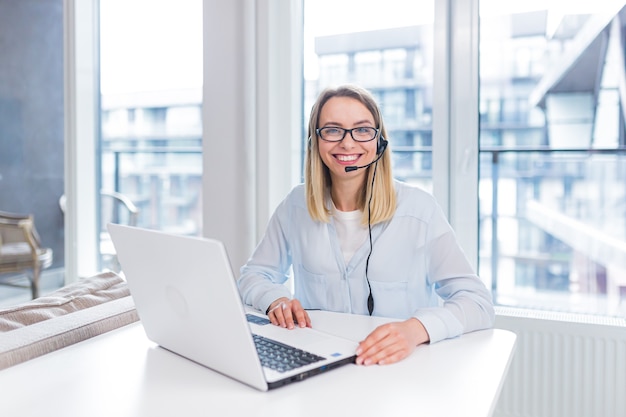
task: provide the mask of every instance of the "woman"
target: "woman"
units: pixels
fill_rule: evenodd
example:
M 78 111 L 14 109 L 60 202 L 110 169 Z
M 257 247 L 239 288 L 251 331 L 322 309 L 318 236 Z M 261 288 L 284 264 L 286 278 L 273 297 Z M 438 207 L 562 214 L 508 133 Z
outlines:
M 389 364 L 405 358 L 421 343 L 433 342 L 493 326 L 494 312 L 490 294 L 472 269 L 443 213 L 431 194 L 393 179 L 390 152 L 386 150 L 386 132 L 379 108 L 371 94 L 362 88 L 348 85 L 324 90 L 312 108 L 309 124 L 309 136 L 305 160 L 305 184 L 296 186 L 274 212 L 264 236 L 246 265 L 242 267 L 238 285 L 245 303 L 267 313 L 272 324 L 290 328 L 312 326 L 306 308 L 390 317 L 403 320 L 380 326 L 361 342 L 357 350 L 357 364 Z M 295 295 L 283 285 L 293 269 Z

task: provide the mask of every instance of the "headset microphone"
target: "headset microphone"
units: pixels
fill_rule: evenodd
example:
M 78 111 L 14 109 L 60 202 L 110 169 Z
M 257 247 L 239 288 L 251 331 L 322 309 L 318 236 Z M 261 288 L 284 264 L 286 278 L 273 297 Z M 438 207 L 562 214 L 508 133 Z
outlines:
M 359 169 L 366 168 L 377 162 L 377 161 L 381 159 L 386 149 L 388 144 L 387 140 L 381 137 L 378 150 L 378 155 L 376 159 L 369 163 L 365 165 L 361 166 L 349 166 L 345 167 L 345 172 L 351 172 Z

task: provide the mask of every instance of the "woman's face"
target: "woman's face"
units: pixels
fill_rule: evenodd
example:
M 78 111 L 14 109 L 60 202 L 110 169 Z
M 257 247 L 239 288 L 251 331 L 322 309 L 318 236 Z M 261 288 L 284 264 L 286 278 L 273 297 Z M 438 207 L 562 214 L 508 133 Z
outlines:
M 329 169 L 333 179 L 359 178 L 365 176 L 366 169 L 360 169 L 349 172 L 344 171 L 347 166 L 362 166 L 371 162 L 376 158 L 377 138 L 367 142 L 356 142 L 348 131 L 341 142 L 328 142 L 319 137 L 318 142 L 319 153 L 324 163 Z M 358 127 L 367 127 L 376 128 L 373 115 L 362 103 L 355 99 L 346 97 L 333 97 L 324 104 L 320 112 L 318 128 L 331 127 L 339 127 L 345 129 L 352 129 Z

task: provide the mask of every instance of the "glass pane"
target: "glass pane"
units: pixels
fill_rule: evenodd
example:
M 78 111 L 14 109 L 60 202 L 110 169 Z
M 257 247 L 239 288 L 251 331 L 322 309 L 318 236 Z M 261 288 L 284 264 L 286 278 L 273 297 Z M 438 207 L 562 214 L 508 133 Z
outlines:
M 624 145 L 624 91 L 619 89 L 624 73 L 623 2 L 504 2 L 481 1 L 480 20 L 480 103 L 479 272 L 482 278 L 491 281 L 497 303 L 531 308 L 613 315 L 623 314 L 626 309 L 626 149 Z
M 101 3 L 101 83 L 102 105 L 101 121 L 102 129 L 101 152 L 101 242 L 102 268 L 119 270 L 111 243 L 104 227 L 110 221 L 129 224 L 185 235 L 202 235 L 201 183 L 202 167 L 201 143 L 202 139 L 201 107 L 202 103 L 202 0 L 152 2 L 148 0 L 108 0 Z
M 393 152 L 394 174 L 399 179 L 417 184 L 432 192 L 432 129 L 433 39 L 434 0 L 393 0 L 385 2 L 384 7 L 374 7 L 379 2 L 314 0 L 306 0 L 304 20 L 304 68 L 305 88 L 304 121 L 308 120 L 310 109 L 317 95 L 327 86 L 345 83 L 356 83 L 370 90 L 375 96 L 381 106 L 389 136 L 390 148 Z
M 39 235 L 41 246 L 52 250 L 52 262 L 44 261 L 40 281 L 40 295 L 56 289 L 64 283 L 64 217 L 59 204 L 60 198 L 64 193 L 64 155 L 63 0 L 52 0 L 41 2 L 0 1 L 0 211 L 34 216 L 34 224 Z M 31 296 L 30 280 L 32 276 L 31 268 L 14 268 L 8 265 L 11 250 L 5 246 L 4 257 L 0 256 L 0 304 L 10 305 L 29 300 Z M 0 245 L 12 245 L 23 237 L 19 231 L 16 235 L 8 226 L 0 228 Z M 19 287 L 1 285 L 6 283 L 19 285 Z

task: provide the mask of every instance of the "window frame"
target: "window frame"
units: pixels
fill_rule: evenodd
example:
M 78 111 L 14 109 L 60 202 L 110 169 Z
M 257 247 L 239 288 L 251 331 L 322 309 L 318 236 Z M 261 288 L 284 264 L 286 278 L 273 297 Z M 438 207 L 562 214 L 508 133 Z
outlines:
M 473 267 L 477 270 L 478 263 L 478 151 L 479 124 L 478 77 L 478 16 L 478 0 L 446 0 L 436 2 L 435 7 L 433 113 L 433 193 L 442 207 L 456 233 L 458 240 Z
M 97 45 L 99 26 L 99 0 L 63 0 L 64 24 L 64 122 L 65 126 L 64 147 L 65 227 L 65 285 L 98 272 L 99 242 L 98 224 L 99 212 L 97 196 L 98 192 L 99 153 L 96 148 L 99 136 L 99 101 L 99 57 Z

